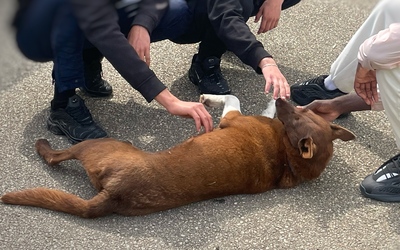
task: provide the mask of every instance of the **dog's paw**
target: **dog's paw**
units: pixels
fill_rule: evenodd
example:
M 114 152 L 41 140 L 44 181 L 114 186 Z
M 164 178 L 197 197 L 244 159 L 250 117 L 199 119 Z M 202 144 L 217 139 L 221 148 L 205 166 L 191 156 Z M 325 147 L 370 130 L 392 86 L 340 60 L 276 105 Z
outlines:
M 211 99 L 209 94 L 202 94 L 200 97 L 200 98 L 199 102 L 208 107 L 212 107 L 215 106 L 215 105 L 212 100 L 212 97 Z
M 208 107 L 217 107 L 222 106 L 225 102 L 226 95 L 221 95 L 205 94 L 201 94 L 199 102 Z
M 200 94 L 199 102 L 203 104 L 204 104 L 205 100 L 205 98 L 203 94 L 201 96 Z

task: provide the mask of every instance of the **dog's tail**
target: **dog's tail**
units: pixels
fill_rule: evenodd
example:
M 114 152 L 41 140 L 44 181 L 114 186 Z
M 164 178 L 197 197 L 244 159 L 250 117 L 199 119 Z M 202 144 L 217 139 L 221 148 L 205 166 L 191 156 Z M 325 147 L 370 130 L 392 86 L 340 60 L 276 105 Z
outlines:
M 7 204 L 30 206 L 39 207 L 52 210 L 71 214 L 86 218 L 93 218 L 109 214 L 112 212 L 112 203 L 109 198 L 109 197 L 105 192 L 101 192 L 90 200 L 85 200 L 75 195 L 67 193 L 63 191 L 45 188 L 32 188 L 34 189 L 29 189 L 7 193 L 1 197 L 1 201 Z
M 52 149 L 49 143 L 46 139 L 40 139 L 36 141 L 35 146 L 36 150 L 40 156 L 42 156 L 45 161 L 50 165 L 53 166 L 65 160 L 73 159 L 75 158 L 74 156 L 69 149 L 63 150 L 56 150 Z

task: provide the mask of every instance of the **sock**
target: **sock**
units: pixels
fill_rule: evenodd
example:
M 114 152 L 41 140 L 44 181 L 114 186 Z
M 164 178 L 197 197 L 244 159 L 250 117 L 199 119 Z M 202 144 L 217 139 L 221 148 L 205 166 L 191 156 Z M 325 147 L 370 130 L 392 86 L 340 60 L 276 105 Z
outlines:
M 54 110 L 62 108 L 64 108 L 67 106 L 69 98 L 76 94 L 74 89 L 69 90 L 59 93 L 55 87 L 53 100 L 51 102 L 51 109 Z
M 331 75 L 329 75 L 326 79 L 325 77 L 324 84 L 325 88 L 331 91 L 334 90 L 338 89 L 337 88 L 337 87 L 331 77 Z

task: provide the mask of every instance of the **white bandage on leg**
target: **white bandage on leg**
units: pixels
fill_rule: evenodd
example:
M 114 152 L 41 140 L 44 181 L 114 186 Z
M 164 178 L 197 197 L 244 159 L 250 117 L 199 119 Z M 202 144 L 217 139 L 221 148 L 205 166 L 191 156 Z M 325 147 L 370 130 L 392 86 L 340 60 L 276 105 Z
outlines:
M 241 112 L 240 107 L 240 103 L 239 99 L 235 96 L 231 95 L 220 95 L 204 94 L 200 96 L 200 102 L 207 106 L 212 107 L 219 107 L 223 105 L 224 105 L 223 113 L 222 114 L 221 118 L 225 116 L 229 111 L 237 111 Z

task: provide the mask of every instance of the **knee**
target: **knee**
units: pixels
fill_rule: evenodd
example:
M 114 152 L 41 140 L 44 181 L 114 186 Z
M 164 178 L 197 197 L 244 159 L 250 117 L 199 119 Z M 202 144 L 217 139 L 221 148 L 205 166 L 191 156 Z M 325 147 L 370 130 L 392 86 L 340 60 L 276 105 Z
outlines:
M 167 22 L 173 20 L 175 20 L 175 22 L 188 21 L 189 21 L 192 15 L 192 14 L 185 0 L 170 0 L 169 3 L 169 8 L 164 18 Z
M 400 6 L 397 1 L 389 0 L 382 0 L 376 5 L 375 9 L 379 14 L 381 16 L 385 17 L 389 17 L 389 16 L 393 18 L 398 19 L 400 20 L 399 16 L 400 10 Z
M 169 8 L 162 19 L 159 24 L 153 32 L 152 35 L 152 42 L 167 39 L 174 39 L 181 36 L 188 30 L 189 30 L 193 22 L 193 17 L 192 13 L 187 4 L 185 0 L 170 0 Z
M 33 39 L 26 37 L 24 33 L 17 32 L 16 41 L 18 47 L 21 53 L 27 58 L 33 61 L 40 62 L 47 62 L 52 60 L 53 59 L 51 49 L 49 46 L 48 50 L 44 51 L 42 47 L 41 49 L 37 41 L 32 41 Z

